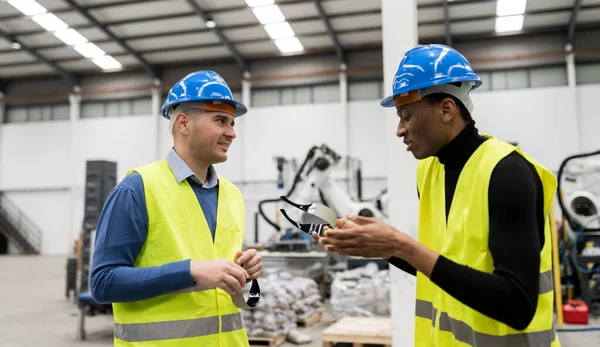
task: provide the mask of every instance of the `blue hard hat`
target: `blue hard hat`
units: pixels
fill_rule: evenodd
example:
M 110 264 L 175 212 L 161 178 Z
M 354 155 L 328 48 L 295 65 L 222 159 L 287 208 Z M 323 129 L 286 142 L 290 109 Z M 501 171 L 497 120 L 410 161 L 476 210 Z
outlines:
M 481 79 L 473 70 L 467 59 L 460 53 L 454 49 L 448 46 L 439 44 L 431 44 L 429 45 L 420 45 L 406 52 L 399 65 L 393 81 L 393 95 L 384 98 L 381 102 L 381 106 L 386 107 L 395 107 L 395 103 L 394 98 L 400 94 L 422 89 L 437 85 L 468 81 L 475 82 L 471 90 L 478 88 L 482 83 Z
M 227 102 L 235 108 L 236 117 L 244 115 L 247 111 L 247 107 L 240 102 L 234 100 L 232 93 L 225 80 L 216 72 L 208 70 L 194 72 L 187 75 L 177 82 L 173 86 L 168 92 L 167 99 L 161 107 L 161 114 L 169 120 L 168 111 L 170 107 L 186 102 L 217 101 Z

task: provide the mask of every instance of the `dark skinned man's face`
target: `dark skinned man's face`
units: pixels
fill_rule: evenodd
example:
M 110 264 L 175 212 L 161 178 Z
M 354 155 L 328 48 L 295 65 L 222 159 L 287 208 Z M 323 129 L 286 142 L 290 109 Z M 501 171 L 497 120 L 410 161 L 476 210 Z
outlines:
M 438 105 L 431 104 L 428 100 L 423 99 L 419 101 L 401 106 L 397 108 L 397 114 L 399 118 L 399 123 L 397 131 L 397 136 L 403 138 L 403 142 L 407 145 L 407 151 L 410 151 L 416 159 L 423 159 L 435 155 L 441 148 L 444 144 L 442 113 L 442 108 Z

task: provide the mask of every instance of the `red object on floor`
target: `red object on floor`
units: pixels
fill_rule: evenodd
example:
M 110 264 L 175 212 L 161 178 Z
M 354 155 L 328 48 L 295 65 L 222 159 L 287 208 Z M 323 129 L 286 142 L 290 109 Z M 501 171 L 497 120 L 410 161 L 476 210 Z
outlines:
M 584 301 L 578 300 L 570 300 L 565 304 L 563 306 L 563 310 L 564 322 L 568 324 L 588 324 L 589 314 L 589 310 L 587 306 Z

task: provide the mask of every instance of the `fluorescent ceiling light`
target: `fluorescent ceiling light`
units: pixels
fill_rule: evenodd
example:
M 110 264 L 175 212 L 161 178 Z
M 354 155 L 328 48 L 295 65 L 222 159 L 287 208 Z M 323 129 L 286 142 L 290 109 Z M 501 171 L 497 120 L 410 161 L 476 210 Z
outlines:
M 213 20 L 207 20 L 205 23 L 206 27 L 208 28 L 212 28 L 216 27 L 216 22 Z
M 503 32 L 518 31 L 522 30 L 523 26 L 524 16 L 522 15 L 518 15 L 514 16 L 497 17 L 495 27 L 496 32 Z
M 87 58 L 94 58 L 99 57 L 105 55 L 104 51 L 94 44 L 90 42 L 79 45 L 73 46 L 74 49 L 82 55 Z
M 287 38 L 275 40 L 275 43 L 278 48 L 282 53 L 286 53 L 299 52 L 304 50 L 303 46 L 297 37 L 290 37 L 292 38 Z
M 249 7 L 257 7 L 261 6 L 272 5 L 274 4 L 274 0 L 246 0 L 246 4 L 247 3 Z
M 75 30 L 73 29 L 69 29 L 65 30 L 57 31 L 53 33 L 55 37 L 56 37 L 62 41 L 67 45 L 71 46 L 78 45 L 85 43 L 88 41 L 85 37 Z
M 46 13 L 48 11 L 41 5 L 33 0 L 8 0 L 7 2 L 25 15 L 29 16 Z
M 272 5 L 270 6 L 256 7 L 252 9 L 255 15 L 261 24 L 268 24 L 281 22 L 285 21 L 285 18 L 279 7 L 276 5 Z
M 498 0 L 497 3 L 496 16 L 508 16 L 515 15 L 524 14 L 526 6 L 527 0 Z
M 264 25 L 264 27 L 271 39 L 278 39 L 287 38 L 295 36 L 295 34 L 293 30 L 288 22 L 283 22 L 281 23 L 276 23 Z
M 36 15 L 31 18 L 46 30 L 51 32 L 61 30 L 67 29 L 68 25 L 52 13 L 44 13 L 46 14 Z
M 92 62 L 104 70 L 118 70 L 122 68 L 122 64 L 112 57 L 113 56 L 106 55 L 98 57 L 92 59 Z

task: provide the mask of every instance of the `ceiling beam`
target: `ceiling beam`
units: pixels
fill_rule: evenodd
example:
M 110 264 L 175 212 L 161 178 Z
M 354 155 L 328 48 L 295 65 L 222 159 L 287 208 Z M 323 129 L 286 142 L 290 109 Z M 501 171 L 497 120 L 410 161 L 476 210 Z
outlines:
M 175 50 L 198 49 L 207 48 L 213 48 L 222 46 L 221 43 L 196 43 L 192 44 L 177 46 L 171 46 L 146 49 L 137 49 L 142 54 L 147 54 L 172 51 Z M 347 34 L 372 31 L 381 30 L 381 26 L 373 26 L 369 27 L 356 28 L 338 31 L 338 34 Z M 243 44 L 260 43 L 270 41 L 270 38 L 257 38 L 255 39 L 248 39 L 232 42 L 237 45 Z M 327 32 L 315 32 L 299 35 L 297 36 L 301 39 L 307 37 L 324 36 L 328 34 Z M 42 50 L 64 47 L 64 45 L 50 45 L 46 46 L 39 46 L 35 49 Z M 73 61 L 81 60 L 81 57 L 78 56 L 73 58 L 63 58 L 56 61 L 60 62 Z M 180 31 L 182 32 L 172 33 L 166 36 L 188 33 L 188 31 Z M 0 54 L 13 52 L 8 48 L 7 50 L 0 50 Z M 13 66 L 15 63 L 4 64 L 0 63 L 0 67 L 5 66 Z M 104 40 L 100 41 L 93 41 L 97 43 L 106 43 L 111 41 L 109 40 Z M 23 65 L 30 64 L 30 62 L 17 63 Z M 113 56 L 119 55 L 122 53 L 114 53 Z
M 441 1 L 450 3 L 448 5 L 452 6 L 469 3 L 470 4 L 488 2 L 495 2 L 498 0 L 453 0 L 449 1 L 445 0 L 441 0 L 438 2 L 426 4 L 422 4 L 418 5 L 418 9 L 427 9 L 436 8 L 444 6 Z
M 541 10 L 531 10 L 524 12 L 525 16 L 550 14 L 557 13 L 566 12 L 570 13 L 573 11 L 573 7 L 569 6 L 570 7 L 565 7 L 549 9 Z M 486 20 L 494 20 L 497 16 L 494 14 L 490 15 L 475 15 L 471 17 L 466 17 L 458 19 L 451 19 L 449 24 L 458 23 L 463 23 L 471 21 Z M 422 25 L 427 25 L 444 24 L 444 19 L 439 20 L 421 21 L 417 24 Z M 581 6 L 580 10 L 591 10 L 600 9 L 600 4 L 596 4 L 594 5 L 587 5 Z M 450 4 L 447 5 L 451 6 Z
M 127 20 L 109 21 L 104 22 L 105 26 L 109 27 L 134 23 L 150 22 L 157 20 L 170 18 L 171 19 L 190 17 L 189 11 L 184 13 L 167 15 L 163 16 L 156 16 L 143 18 L 139 18 Z M 331 19 L 334 18 L 344 18 L 367 15 L 375 15 L 380 14 L 379 10 L 374 10 L 370 11 L 356 12 L 341 14 L 331 15 L 327 16 Z M 249 24 L 240 24 L 225 26 L 220 26 L 221 30 L 234 29 L 254 28 L 262 25 L 255 23 Z M 31 30 L 12 33 L 15 35 L 23 36 L 47 33 L 45 30 L 39 30 Z M 304 21 L 316 20 L 320 20 L 320 16 L 309 16 L 307 17 L 303 17 L 297 18 L 288 22 L 292 24 Z M 70 27 L 74 29 L 85 29 L 94 28 L 94 25 L 88 24 L 81 25 L 75 25 Z M 163 35 L 164 31 L 156 35 L 158 36 Z M 203 31 L 209 31 L 208 28 L 200 30 Z M 167 31 L 165 35 L 170 35 Z M 146 36 L 151 38 L 151 35 Z
M 567 32 L 567 28 L 563 26 L 561 27 L 538 28 L 525 30 L 520 32 L 504 33 L 487 32 L 467 34 L 453 34 L 452 39 L 453 43 L 462 42 L 478 39 L 492 39 L 497 37 L 516 36 L 525 36 L 543 34 L 556 34 L 565 35 Z M 188 49 L 193 49 L 212 48 L 221 46 L 221 43 L 200 43 L 198 44 L 177 46 L 173 47 L 163 47 L 137 50 L 142 54 L 159 53 L 158 52 Z M 192 31 L 182 30 L 182 31 L 162 33 L 156 36 L 152 34 L 124 37 L 122 39 L 133 40 L 155 37 L 160 37 L 197 32 L 203 32 L 205 29 L 197 30 Z M 380 30 L 381 26 L 376 25 L 368 27 L 347 29 L 347 30 L 338 30 L 337 35 Z M 443 42 L 445 38 L 444 34 L 437 36 L 429 36 L 420 38 L 419 41 L 425 43 L 436 43 Z M 596 23 L 585 23 L 579 25 L 578 33 L 583 31 L 600 30 L 600 24 Z M 271 40 L 268 38 L 261 38 L 257 39 L 249 39 L 232 42 L 237 45 L 265 42 Z M 327 32 L 322 31 L 298 35 L 301 40 L 305 37 L 326 36 Z M 43 53 L 43 50 L 64 47 L 64 45 L 54 45 L 36 46 L 35 49 Z M 0 67 L 19 65 L 35 64 L 35 62 L 21 62 L 17 63 L 0 64 Z M 66 58 L 55 60 L 61 63 L 79 60 L 82 58 L 76 58 Z M 0 54 L 13 52 L 12 48 L 11 49 L 0 50 Z M 112 42 L 109 40 L 100 40 L 94 42 L 101 43 Z M 115 52 L 114 56 L 125 54 Z M 154 64 L 158 69 L 160 64 Z M 347 47 L 346 52 L 352 48 Z
M 127 0 L 120 2 L 114 2 L 94 4 L 87 5 L 82 7 L 88 11 L 93 10 L 104 9 L 129 5 L 142 3 L 146 4 L 154 2 L 163 2 L 166 0 Z M 248 9 L 248 5 L 234 5 L 234 6 L 208 10 L 204 11 L 210 15 L 214 14 Z M 19 13 L 18 15 L 14 15 L 0 16 L 0 21 L 17 19 L 26 17 Z M 62 8 L 50 11 L 55 14 L 62 14 L 72 12 L 72 8 Z M 278 4 L 281 6 L 285 6 L 299 3 L 303 3 L 307 0 L 289 0 L 284 3 Z
M 313 3 L 317 9 L 319 15 L 323 21 L 326 28 L 328 34 L 332 40 L 335 48 L 336 54 L 341 64 L 346 64 L 346 59 L 340 42 L 332 26 L 328 16 L 325 11 L 322 5 L 321 0 L 313 0 Z
M 569 23 L 568 30 L 568 37 L 567 42 L 568 44 L 572 44 L 574 39 L 575 31 L 576 24 L 579 11 L 581 7 L 582 0 L 574 0 L 573 10 L 572 11 Z
M 448 1 L 444 1 L 444 21 L 446 44 L 448 46 L 452 46 L 451 30 L 450 23 L 449 8 Z
M 50 66 L 64 79 L 73 87 L 78 84 L 78 78 L 72 73 L 68 71 L 63 68 L 57 63 L 49 59 L 43 55 L 39 53 L 36 49 L 30 47 L 18 39 L 0 29 L 0 37 L 4 38 L 9 42 L 19 44 L 21 49 L 36 57 L 39 60 Z
M 190 16 L 189 12 L 178 13 L 161 16 L 154 16 L 142 18 L 126 19 L 114 21 L 105 21 L 104 24 L 107 27 L 137 23 L 151 22 L 156 20 L 167 19 L 185 18 Z M 328 19 L 339 18 L 344 18 L 368 15 L 375 15 L 380 14 L 380 10 L 369 10 L 369 11 L 332 14 L 328 15 Z M 564 7 L 545 10 L 535 10 L 525 12 L 525 15 L 538 15 L 565 12 L 572 13 L 573 7 L 568 7 Z M 449 19 L 449 24 L 458 23 L 462 23 L 479 20 L 492 20 L 497 17 L 494 15 L 479 15 L 479 16 L 456 19 Z M 12 32 L 14 36 L 24 36 L 42 34 L 48 33 L 44 30 L 40 30 L 36 29 L 32 30 Z M 259 24 L 251 23 L 253 24 L 241 24 L 226 26 L 220 26 L 221 30 L 250 28 L 259 26 Z M 322 19 L 318 16 L 307 16 L 288 21 L 292 25 L 299 22 Z M 418 25 L 441 25 L 445 24 L 445 19 L 440 20 L 420 21 Z M 600 4 L 594 4 L 590 5 L 582 5 L 580 10 L 593 10 L 600 9 Z M 82 25 L 75 25 L 71 27 L 74 29 L 85 29 L 94 28 L 93 24 L 84 24 Z M 147 38 L 158 36 L 170 35 L 170 32 L 162 32 L 154 35 L 150 34 L 140 36 Z M 194 31 L 209 31 L 203 28 L 202 30 L 194 29 Z M 451 7 L 456 0 L 447 5 Z M 121 37 L 124 40 L 129 40 L 130 38 Z
M 75 10 L 84 17 L 91 22 L 104 33 L 117 43 L 130 54 L 133 55 L 147 73 L 154 79 L 158 78 L 158 75 L 155 69 L 151 65 L 140 53 L 136 51 L 132 48 L 124 41 L 113 33 L 108 27 L 100 22 L 94 17 L 84 8 L 73 0 L 63 0 L 66 2 Z
M 82 5 L 81 7 L 88 11 L 91 10 L 101 9 L 110 7 L 123 6 L 133 4 L 138 4 L 142 2 L 146 3 L 163 1 L 165 0 L 125 0 L 127 1 L 95 4 L 84 6 Z M 69 13 L 73 11 L 73 9 L 69 7 L 64 8 L 54 9 L 48 11 L 56 15 L 57 14 L 62 14 Z M 0 21 L 9 20 L 13 20 L 28 17 L 21 14 L 15 15 L 0 16 Z
M 228 38 L 224 34 L 218 23 L 216 27 L 212 28 L 212 30 L 226 47 L 233 56 L 237 64 L 242 70 L 242 72 L 249 72 L 248 66 L 244 59 Z M 194 10 L 199 17 L 205 22 L 211 19 L 207 12 L 202 9 L 194 0 L 187 0 L 187 2 Z

